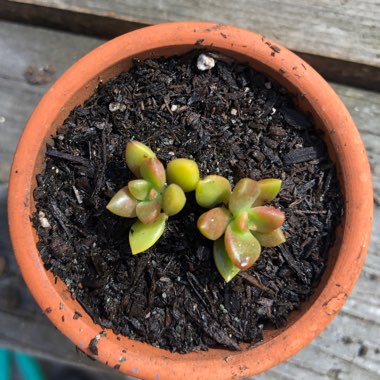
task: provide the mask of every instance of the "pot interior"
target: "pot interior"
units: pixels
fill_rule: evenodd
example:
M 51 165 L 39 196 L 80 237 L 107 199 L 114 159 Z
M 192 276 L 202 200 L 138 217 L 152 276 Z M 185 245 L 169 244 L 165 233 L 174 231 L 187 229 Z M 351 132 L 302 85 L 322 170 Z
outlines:
M 134 57 L 143 60 L 148 58 L 165 57 L 173 56 L 173 46 L 166 46 L 153 50 L 142 51 L 134 56 L 123 59 L 107 67 L 82 85 L 68 100 L 57 114 L 54 120 L 49 126 L 48 136 L 53 136 L 75 106 L 81 105 L 93 94 L 99 84 L 107 81 L 123 72 L 127 71 L 132 67 Z M 316 128 L 326 132 L 326 126 L 305 95 L 282 73 L 265 64 L 246 55 L 213 46 L 209 50 L 219 52 L 234 59 L 239 62 L 248 65 L 272 79 L 288 90 L 292 95 L 296 107 L 312 119 Z M 290 314 L 286 327 L 279 329 L 275 329 L 271 327 L 266 328 L 264 332 L 264 340 L 259 345 L 266 343 L 279 335 L 302 316 L 320 295 L 334 268 L 337 259 L 338 249 L 341 243 L 344 223 L 344 219 L 336 234 L 336 239 L 333 247 L 329 250 L 327 266 L 318 286 L 315 290 L 313 296 L 307 301 L 302 303 L 300 309 Z M 52 286 L 56 287 L 61 295 L 73 310 L 78 310 L 78 304 L 72 300 L 65 284 L 60 280 L 56 280 L 52 274 L 47 273 Z M 344 195 L 344 189 L 338 156 L 327 133 L 324 133 L 323 137 L 328 149 L 330 157 L 336 166 L 341 189 Z M 50 138 L 42 143 L 36 164 L 33 179 L 35 188 L 35 175 L 40 172 L 43 167 L 46 148 L 46 143 L 52 143 Z M 195 49 L 204 50 L 205 46 L 187 45 L 175 46 L 175 55 L 181 55 Z M 91 319 L 81 307 L 80 309 L 84 317 L 83 322 L 93 324 Z M 33 197 L 30 197 L 30 211 L 35 212 L 35 203 Z M 117 338 L 110 330 L 106 336 L 113 335 L 113 339 Z M 36 244 L 39 239 L 33 229 Z M 216 353 L 223 350 L 210 350 L 210 352 Z

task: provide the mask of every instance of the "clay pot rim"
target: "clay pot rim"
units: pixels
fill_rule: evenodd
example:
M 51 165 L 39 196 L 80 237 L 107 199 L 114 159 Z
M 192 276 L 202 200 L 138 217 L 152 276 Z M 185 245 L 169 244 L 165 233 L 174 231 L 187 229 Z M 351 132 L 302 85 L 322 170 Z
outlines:
M 332 89 L 308 64 L 276 42 L 245 30 L 219 24 L 195 22 L 180 22 L 157 25 L 137 30 L 112 40 L 92 51 L 72 66 L 51 88 L 43 98 L 29 120 L 18 146 L 11 171 L 8 201 L 8 210 L 11 238 L 16 257 L 26 283 L 42 310 L 52 309 L 47 315 L 61 332 L 71 339 L 81 349 L 93 356 L 88 348 L 89 340 L 96 337 L 98 344 L 97 359 L 111 366 L 119 366 L 122 372 L 147 379 L 176 379 L 182 376 L 195 379 L 214 378 L 223 379 L 245 377 L 259 373 L 285 360 L 303 348 L 325 328 L 342 306 L 360 274 L 368 245 L 372 223 L 373 201 L 371 178 L 368 161 L 358 132 L 347 110 Z M 201 44 L 223 51 L 233 50 L 234 54 L 252 59 L 253 66 L 263 71 L 306 100 L 319 119 L 331 142 L 332 152 L 336 157 L 344 187 L 346 210 L 339 241 L 340 252 L 321 291 L 297 320 L 256 347 L 239 352 L 213 349 L 209 351 L 182 355 L 176 354 L 122 337 L 119 341 L 115 334 L 108 330 L 105 337 L 97 335 L 104 329 L 92 322 L 88 316 L 73 320 L 74 311 L 84 312 L 82 308 L 74 303 L 64 285 L 60 281 L 53 287 L 54 277 L 44 269 L 35 245 L 36 235 L 30 222 L 30 214 L 34 204 L 32 190 L 34 186 L 37 162 L 42 160 L 45 139 L 51 130 L 57 113 L 67 113 L 71 98 L 84 86 L 98 78 L 96 74 L 113 65 L 118 65 L 125 56 L 147 56 L 149 51 L 163 51 L 159 46 L 166 46 L 168 52 L 178 48 L 188 50 Z M 281 51 L 277 54 L 273 48 L 274 44 Z

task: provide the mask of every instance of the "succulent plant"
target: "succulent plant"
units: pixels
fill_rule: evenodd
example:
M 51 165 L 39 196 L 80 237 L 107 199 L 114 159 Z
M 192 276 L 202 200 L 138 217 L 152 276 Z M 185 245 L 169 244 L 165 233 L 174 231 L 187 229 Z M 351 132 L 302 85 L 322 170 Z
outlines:
M 248 269 L 256 262 L 260 255 L 262 247 L 273 247 L 285 242 L 285 237 L 280 227 L 285 219 L 285 214 L 280 210 L 270 206 L 263 206 L 264 203 L 273 200 L 281 189 L 281 179 L 265 179 L 258 182 L 248 178 L 243 178 L 236 185 L 232 193 L 228 195 L 227 185 L 222 189 L 222 185 L 214 187 L 214 185 L 208 185 L 206 180 L 198 194 L 196 189 L 196 199 L 201 200 L 201 204 L 214 206 L 223 203 L 227 205 L 214 208 L 206 212 L 199 217 L 197 225 L 200 232 L 207 238 L 214 241 L 213 252 L 214 260 L 218 270 L 227 283 L 240 271 Z M 218 180 L 222 184 L 223 180 Z
M 132 254 L 141 253 L 154 245 L 164 232 L 167 218 L 176 214 L 181 211 L 187 201 L 183 190 L 180 186 L 173 184 L 167 186 L 166 181 L 166 173 L 163 165 L 150 148 L 138 141 L 129 141 L 126 148 L 126 163 L 130 170 L 139 178 L 131 181 L 114 195 L 107 205 L 106 208 L 116 215 L 130 218 L 137 217 L 138 221 L 131 227 L 129 238 Z
M 258 182 L 248 178 L 242 178 L 231 192 L 231 185 L 227 179 L 218 175 L 209 175 L 201 180 L 197 163 L 189 159 L 181 158 L 170 161 L 166 170 L 161 162 L 149 147 L 138 141 L 129 141 L 125 152 L 127 166 L 137 178 L 131 181 L 114 195 L 107 205 L 107 209 L 118 216 L 138 219 L 131 227 L 129 237 L 132 254 L 137 254 L 147 250 L 157 242 L 164 232 L 168 217 L 175 215 L 182 210 L 186 202 L 185 192 L 195 191 L 196 202 L 202 207 L 211 209 L 199 217 L 197 224 L 199 231 L 207 238 L 214 241 L 213 250 L 214 261 L 219 272 L 227 283 L 242 270 L 250 268 L 260 256 L 261 247 L 274 247 L 284 242 L 285 238 L 281 228 L 286 215 L 280 210 L 263 204 L 274 199 L 280 191 L 281 179 L 265 179 Z

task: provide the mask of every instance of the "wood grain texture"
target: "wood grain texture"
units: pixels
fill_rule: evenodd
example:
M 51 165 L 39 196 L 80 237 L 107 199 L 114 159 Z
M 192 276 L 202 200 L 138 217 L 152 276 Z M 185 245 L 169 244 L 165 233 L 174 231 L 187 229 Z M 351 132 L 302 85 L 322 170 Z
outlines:
M 293 50 L 377 66 L 380 66 L 379 46 L 380 42 L 380 2 L 375 0 L 366 0 L 362 1 L 348 0 L 335 1 L 323 0 L 296 1 L 290 0 L 239 0 L 235 1 L 195 0 L 146 0 L 142 1 L 128 0 L 113 0 L 112 2 L 100 0 L 15 0 L 14 2 L 26 3 L 71 10 L 85 13 L 111 16 L 115 18 L 146 24 L 153 24 L 162 22 L 184 20 L 201 20 L 232 24 L 245 28 L 257 31 L 262 34 L 277 40 Z
M 15 147 L 26 122 L 39 100 L 53 82 L 42 85 L 32 85 L 25 80 L 24 73 L 28 66 L 33 65 L 40 67 L 51 65 L 56 69 L 52 79 L 54 81 L 74 62 L 89 51 L 101 44 L 103 40 L 80 36 L 76 36 L 68 33 L 50 31 L 47 33 L 45 29 L 20 26 L 16 24 L 0 22 L 0 52 L 1 57 L 0 68 L 0 130 L 1 134 L 0 147 L 0 182 L 7 182 L 10 167 Z
M 0 17 L 6 20 L 26 23 L 105 38 L 111 38 L 151 23 L 192 19 L 209 20 L 239 26 L 265 34 L 282 42 L 315 68 L 328 80 L 376 91 L 380 90 L 380 66 L 378 62 L 378 54 L 369 48 L 364 53 L 361 45 L 378 47 L 379 27 L 372 19 L 372 11 L 378 9 L 378 4 L 372 4 L 363 11 L 360 4 L 354 1 L 332 2 L 307 2 L 240 0 L 231 4 L 226 1 L 190 1 L 182 0 L 178 3 L 173 0 L 135 2 L 120 0 L 109 2 L 98 0 L 0 0 Z M 353 22 L 349 20 L 355 11 L 362 17 L 354 18 Z M 353 23 L 352 29 L 348 27 L 348 22 Z M 373 32 L 370 36 L 368 28 Z
M 328 379 L 349 380 L 363 379 L 370 380 L 380 379 L 380 207 L 376 207 L 372 239 L 365 266 L 358 282 L 342 311 L 324 332 L 306 348 L 288 361 L 255 378 L 261 380 L 278 380 L 303 379 L 324 380 Z M 0 160 L 3 164 L 2 181 L 6 181 L 11 157 L 24 124 L 43 93 L 49 85 L 33 86 L 25 82 L 23 75 L 24 68 L 32 63 L 43 64 L 49 63 L 56 67 L 55 79 L 68 66 L 80 56 L 103 41 L 66 33 L 8 23 L 0 22 L 0 51 L 5 52 L 0 61 L 0 115 L 6 119 L 0 126 Z M 53 358 L 92 368 L 96 364 L 77 352 L 73 345 L 55 329 L 37 307 L 25 286 L 14 259 L 7 231 L 6 206 L 6 183 L 0 186 L 0 258 L 6 259 L 6 270 L 0 277 L 0 346 L 6 345 L 15 349 L 26 350 L 43 357 Z M 380 117 L 380 94 L 340 85 L 333 86 L 349 109 L 356 122 L 366 146 L 372 165 L 376 198 L 380 198 L 380 130 L 378 124 Z

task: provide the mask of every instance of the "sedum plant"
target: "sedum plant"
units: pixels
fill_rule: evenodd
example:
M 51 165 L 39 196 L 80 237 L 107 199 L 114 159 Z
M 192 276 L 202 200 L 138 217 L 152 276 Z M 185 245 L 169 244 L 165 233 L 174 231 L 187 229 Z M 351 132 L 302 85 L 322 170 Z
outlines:
M 176 184 L 166 185 L 166 173 L 163 165 L 150 148 L 138 141 L 129 141 L 126 147 L 126 162 L 128 167 L 138 179 L 132 180 L 115 194 L 109 202 L 106 207 L 110 211 L 118 216 L 131 218 L 137 217 L 138 220 L 132 226 L 129 234 L 129 238 L 132 254 L 137 254 L 142 252 L 153 246 L 162 235 L 165 229 L 167 218 L 180 212 L 183 208 L 186 202 L 186 198 L 183 189 Z
M 278 179 L 265 179 L 260 181 L 244 178 L 239 181 L 230 195 L 221 196 L 227 193 L 227 184 L 222 192 L 222 186 L 204 184 L 198 194 L 196 192 L 196 200 L 200 199 L 205 204 L 213 206 L 224 202 L 225 206 L 214 207 L 200 216 L 197 224 L 199 231 L 207 238 L 214 241 L 213 250 L 214 261 L 220 274 L 221 274 L 227 283 L 241 270 L 245 270 L 249 268 L 256 262 L 260 255 L 262 247 L 274 247 L 284 242 L 285 238 L 281 228 L 286 216 L 281 210 L 263 204 L 274 199 L 280 190 L 282 181 Z
M 250 268 L 259 258 L 262 247 L 274 247 L 284 242 L 285 238 L 281 229 L 285 216 L 282 211 L 263 204 L 274 199 L 280 191 L 281 179 L 266 179 L 258 181 L 243 177 L 231 192 L 231 183 L 224 177 L 217 175 L 208 175 L 201 180 L 197 163 L 189 159 L 181 158 L 170 161 L 166 170 L 161 162 L 149 147 L 138 141 L 128 141 L 125 154 L 127 166 L 137 178 L 132 180 L 115 194 L 106 206 L 109 211 L 121 217 L 137 218 L 130 231 L 129 238 L 132 254 L 137 254 L 147 250 L 157 242 L 164 232 L 168 217 L 175 215 L 182 210 L 186 202 L 185 192 L 195 191 L 195 198 L 199 206 L 210 209 L 199 217 L 197 224 L 199 231 L 207 238 L 214 241 L 213 250 L 214 261 L 220 273 L 227 283 L 242 270 Z

